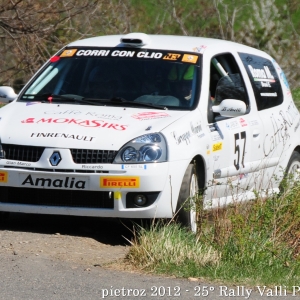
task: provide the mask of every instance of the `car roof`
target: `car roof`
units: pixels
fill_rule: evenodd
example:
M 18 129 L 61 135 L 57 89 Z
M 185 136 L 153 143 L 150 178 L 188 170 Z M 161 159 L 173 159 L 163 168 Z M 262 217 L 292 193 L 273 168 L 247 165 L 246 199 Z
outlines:
M 209 51 L 215 53 L 228 51 L 243 52 L 248 52 L 254 54 L 265 56 L 269 56 L 265 52 L 245 45 L 230 41 L 211 38 L 173 35 L 155 35 L 140 33 L 131 33 L 124 35 L 111 35 L 94 37 L 80 40 L 70 43 L 67 47 L 130 47 L 143 49 L 152 49 L 186 51 L 204 53 L 205 51 Z M 136 44 L 130 42 L 135 40 Z

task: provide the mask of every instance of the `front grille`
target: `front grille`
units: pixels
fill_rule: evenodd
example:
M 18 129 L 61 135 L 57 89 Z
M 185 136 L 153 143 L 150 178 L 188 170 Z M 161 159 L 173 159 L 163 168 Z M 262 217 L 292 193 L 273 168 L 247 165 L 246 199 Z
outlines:
M 22 161 L 31 162 L 37 162 L 40 158 L 45 148 L 45 147 L 26 146 L 20 145 L 6 144 L 2 144 L 2 147 L 4 151 L 5 155 L 5 159 Z
M 77 164 L 87 164 L 108 163 L 112 163 L 117 153 L 117 151 L 105 150 L 100 150 L 80 149 L 70 149 L 73 159 L 73 161 Z
M 118 151 L 111 150 L 75 149 L 70 149 L 74 163 L 79 164 L 93 164 L 106 163 L 108 164 L 113 162 L 116 155 Z M 7 144 L 1 144 L 5 154 L 5 159 L 12 160 L 22 161 L 27 162 L 37 162 L 40 158 L 45 148 L 45 147 L 30 146 Z
M 21 188 L 9 187 L 5 187 L 1 186 L 0 189 L 0 196 L 1 194 L 0 202 L 5 203 L 20 204 L 24 204 L 46 206 L 72 207 L 93 208 L 101 208 L 114 209 L 114 196 L 112 192 L 95 191 L 67 190 L 45 189 Z

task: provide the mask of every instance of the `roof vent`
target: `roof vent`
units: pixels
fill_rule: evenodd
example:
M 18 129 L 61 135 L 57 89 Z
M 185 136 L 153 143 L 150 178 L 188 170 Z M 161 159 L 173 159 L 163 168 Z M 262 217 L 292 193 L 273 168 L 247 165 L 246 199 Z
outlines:
M 130 33 L 121 38 L 121 42 L 124 46 L 137 47 L 141 47 L 150 43 L 150 38 L 147 34 L 141 33 Z

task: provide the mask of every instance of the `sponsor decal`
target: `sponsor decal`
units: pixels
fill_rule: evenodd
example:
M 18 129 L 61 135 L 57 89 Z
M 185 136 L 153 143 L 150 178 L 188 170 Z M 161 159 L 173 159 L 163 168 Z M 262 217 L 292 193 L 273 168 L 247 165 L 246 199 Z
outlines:
M 167 54 L 164 56 L 163 57 L 164 60 L 175 60 L 175 61 L 179 59 L 181 55 L 182 54 L 167 53 L 169 54 Z
M 27 162 L 17 161 L 6 161 L 6 164 L 9 165 L 14 165 L 23 167 L 27 167 L 31 166 L 31 163 Z
M 275 92 L 273 93 L 260 93 L 261 96 L 270 97 L 277 97 L 277 93 Z
M 151 58 L 158 59 L 163 57 L 163 53 L 149 52 L 138 52 L 137 55 L 138 58 Z
M 7 183 L 8 181 L 8 173 L 4 171 L 0 171 L 0 183 Z
M 205 135 L 204 133 L 200 134 L 198 134 L 202 132 L 202 128 L 201 123 L 198 124 L 197 122 L 195 126 L 192 121 L 191 123 L 190 121 L 190 124 L 191 132 L 199 137 L 203 137 Z
M 140 178 L 138 177 L 119 176 L 117 177 L 100 177 L 100 187 L 103 188 L 139 188 L 140 186 Z
M 34 177 L 34 178 L 30 175 L 29 175 L 22 181 L 21 185 L 24 186 L 44 187 L 54 188 L 69 189 L 85 189 L 86 187 L 86 180 L 80 180 L 74 177 L 55 178 L 51 177 Z
M 233 120 L 235 121 L 232 121 L 228 123 L 226 123 L 226 127 L 231 130 L 234 129 L 239 128 L 240 126 L 239 122 L 237 120 Z
M 224 108 L 220 111 L 230 111 L 237 112 L 241 112 L 241 108 L 226 107 L 222 107 Z
M 77 49 L 67 49 L 69 50 L 64 50 L 62 54 L 61 53 L 60 57 L 71 57 L 76 53 Z
M 206 45 L 202 45 L 198 47 L 194 47 L 193 50 L 194 51 L 198 53 L 199 53 L 203 54 L 205 51 L 207 47 Z
M 178 136 L 177 137 L 176 132 L 172 132 L 172 134 L 175 140 L 176 140 L 176 144 L 178 145 L 185 141 L 187 146 L 190 142 L 190 139 L 191 135 L 190 131 L 188 131 L 184 133 Z
M 256 120 L 250 120 L 249 124 L 251 125 L 249 126 L 255 126 L 259 125 L 259 124 L 258 120 L 254 119 Z
M 65 57 L 80 56 L 87 57 L 91 56 L 95 57 L 99 56 L 106 57 L 118 57 L 127 58 L 150 59 L 160 59 L 173 61 L 177 61 L 182 57 L 181 61 L 189 63 L 196 63 L 198 60 L 198 55 L 188 54 L 172 53 L 164 51 L 162 52 L 147 51 L 139 49 L 138 50 L 120 49 L 122 50 L 110 49 L 82 49 L 78 50 L 74 49 L 69 49 L 71 50 L 66 50 L 62 53 L 60 57 Z M 195 49 L 199 49 L 199 54 L 204 52 L 203 51 L 207 46 L 201 46 L 201 48 L 194 48 L 194 51 L 197 52 Z M 73 53 L 69 51 L 75 51 Z
M 256 69 L 254 68 L 250 65 L 248 65 L 248 67 L 254 79 L 254 81 L 260 81 L 271 82 L 275 82 L 274 76 L 272 75 L 270 70 L 269 70 L 268 66 L 264 66 L 263 69 Z
M 49 111 L 45 111 L 44 114 L 67 115 L 78 115 L 83 114 L 87 116 L 91 116 L 96 118 L 103 119 L 118 120 L 122 118 L 122 116 L 118 116 L 109 114 L 105 114 L 96 112 L 83 112 L 76 110 L 67 110 L 63 111 L 57 110 L 53 110 Z
M 99 165 L 81 165 L 82 170 L 83 169 L 90 170 L 98 170 L 96 169 L 101 170 L 103 169 L 103 166 Z
M 210 146 L 208 143 L 206 146 L 206 150 L 208 151 L 206 151 L 207 155 L 210 155 Z
M 132 115 L 133 118 L 140 120 L 146 120 L 157 119 L 161 118 L 170 117 L 170 115 L 164 112 L 142 112 Z
M 122 164 L 121 169 L 132 169 L 145 170 L 147 169 L 147 165 L 138 164 L 130 165 L 125 164 L 127 165 L 123 165 Z
M 213 141 L 217 141 L 222 139 L 222 137 L 218 131 L 215 131 L 217 132 L 213 132 L 215 133 L 211 135 Z
M 241 118 L 239 120 L 241 126 L 243 127 L 248 126 L 248 125 L 245 119 Z
M 23 123 L 32 123 L 37 124 L 41 123 L 56 124 L 68 124 L 77 125 L 85 127 L 88 127 L 97 128 L 95 127 L 112 129 L 122 131 L 127 129 L 128 125 L 123 125 L 111 123 L 101 120 L 91 120 L 62 118 L 43 118 L 39 119 L 33 118 L 28 118 L 20 122 Z
M 213 158 L 214 161 L 218 161 L 220 157 L 219 155 L 214 155 Z
M 198 59 L 198 56 L 197 55 L 185 54 L 184 53 L 182 60 L 183 62 L 196 63 Z
M 221 142 L 217 143 L 216 143 L 212 145 L 212 152 L 214 152 L 219 151 L 223 149 L 223 143 Z
M 110 52 L 110 50 L 89 49 L 87 50 L 79 50 L 76 54 L 76 56 L 108 56 L 108 55 Z
M 37 138 L 60 138 L 78 140 L 87 141 L 91 141 L 96 138 L 95 137 L 80 135 L 69 134 L 63 133 L 32 133 L 30 137 Z

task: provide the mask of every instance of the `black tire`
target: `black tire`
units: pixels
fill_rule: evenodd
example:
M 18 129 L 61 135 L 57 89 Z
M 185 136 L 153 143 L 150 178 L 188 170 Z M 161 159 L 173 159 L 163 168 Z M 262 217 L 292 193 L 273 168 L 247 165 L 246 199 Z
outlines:
M 195 199 L 199 192 L 198 179 L 194 165 L 190 164 L 186 170 L 182 182 L 180 190 L 178 199 L 176 213 L 177 211 L 177 221 L 184 226 L 195 233 L 197 232 L 197 215 L 198 217 L 197 209 L 198 205 L 199 205 Z
M 294 183 L 299 181 L 300 169 L 300 155 L 298 152 L 294 151 L 293 151 L 285 171 L 284 177 L 280 185 L 280 188 L 281 192 L 287 191 L 293 187 Z

